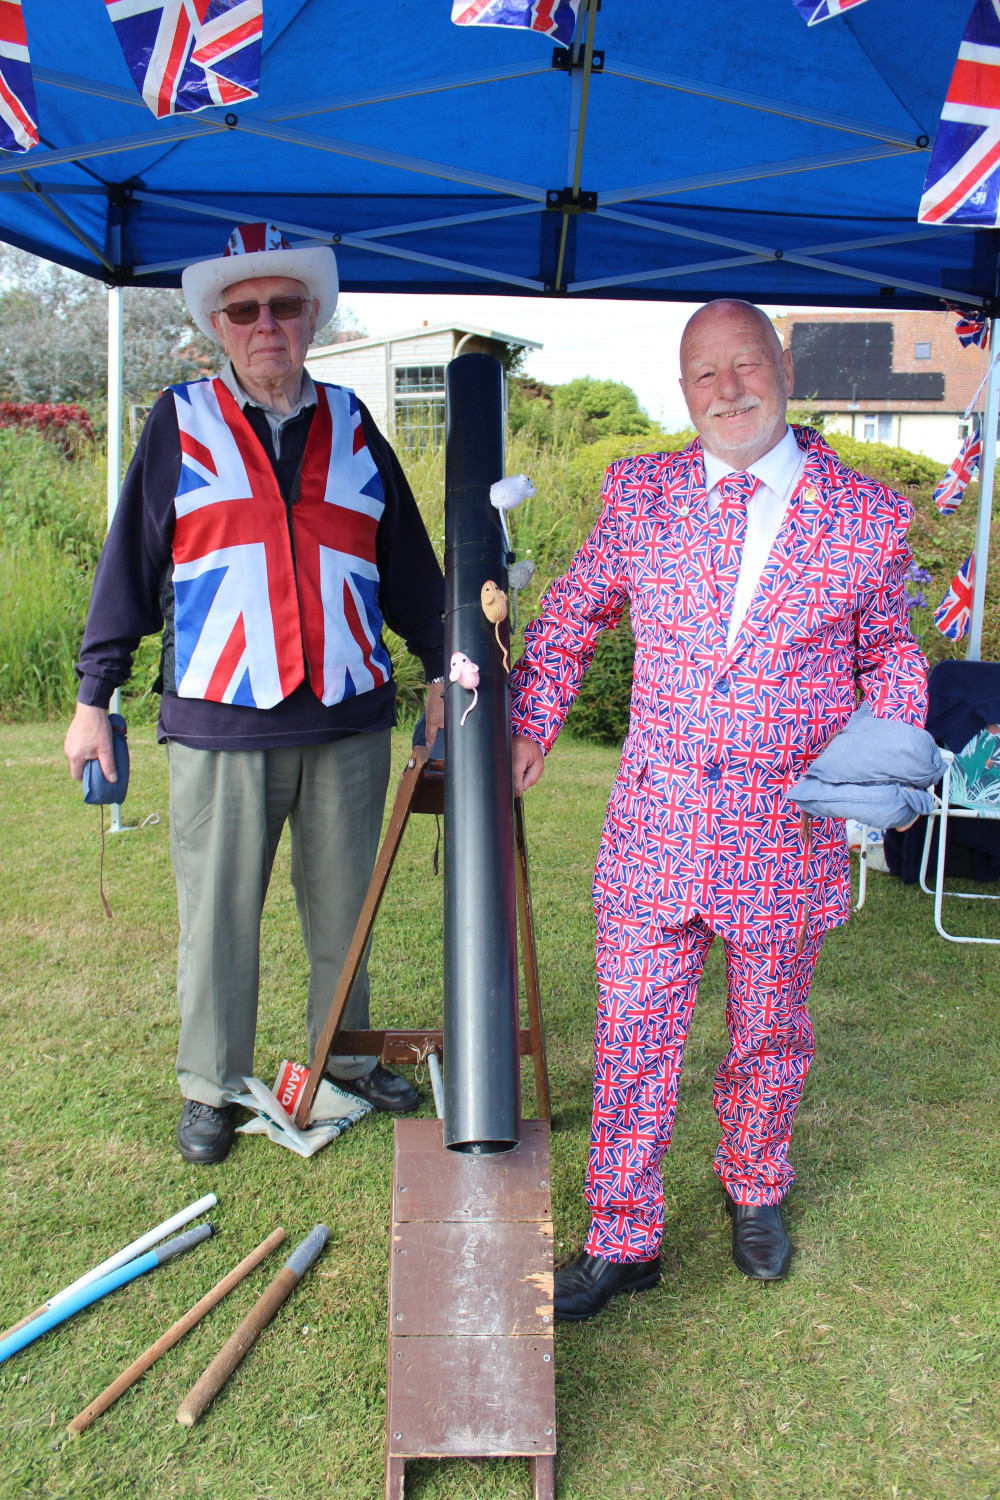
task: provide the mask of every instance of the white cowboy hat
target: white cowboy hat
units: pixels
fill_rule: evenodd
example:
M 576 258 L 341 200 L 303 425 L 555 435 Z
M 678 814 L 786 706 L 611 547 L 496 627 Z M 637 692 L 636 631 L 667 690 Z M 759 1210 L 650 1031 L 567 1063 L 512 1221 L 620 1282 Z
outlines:
M 329 246 L 314 243 L 292 248 L 273 223 L 260 222 L 238 226 L 231 234 L 223 256 L 189 265 L 182 273 L 182 289 L 188 308 L 200 330 L 217 343 L 221 342 L 212 324 L 210 314 L 215 309 L 218 296 L 226 287 L 251 278 L 274 276 L 291 278 L 302 282 L 311 296 L 319 301 L 316 327 L 322 327 L 333 315 L 338 300 L 339 282 L 335 254 Z

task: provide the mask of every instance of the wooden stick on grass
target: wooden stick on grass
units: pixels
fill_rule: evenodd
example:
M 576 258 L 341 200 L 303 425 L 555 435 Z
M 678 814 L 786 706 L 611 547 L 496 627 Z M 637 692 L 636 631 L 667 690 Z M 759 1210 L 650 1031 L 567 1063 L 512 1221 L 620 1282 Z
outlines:
M 97 1417 L 105 1411 L 158 1360 L 161 1355 L 176 1344 L 208 1312 L 215 1306 L 247 1275 L 285 1240 L 285 1230 L 280 1226 L 237 1265 L 80 1413 L 67 1424 L 67 1433 L 74 1436 L 86 1429 Z
M 176 1418 L 181 1425 L 191 1428 L 207 1408 L 245 1355 L 323 1249 L 330 1233 L 324 1224 L 317 1224 L 307 1237 L 298 1245 L 275 1278 L 181 1403 Z

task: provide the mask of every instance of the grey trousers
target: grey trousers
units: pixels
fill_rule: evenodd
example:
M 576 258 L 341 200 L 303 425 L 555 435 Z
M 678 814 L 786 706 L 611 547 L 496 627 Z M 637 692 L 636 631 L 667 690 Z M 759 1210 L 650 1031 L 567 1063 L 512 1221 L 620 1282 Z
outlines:
M 259 979 L 260 921 L 276 850 L 286 820 L 291 837 L 291 875 L 310 971 L 307 1008 L 309 1060 L 326 1019 L 371 876 L 378 845 L 390 767 L 390 730 L 371 735 L 359 734 L 325 744 L 267 750 L 208 751 L 169 742 L 170 838 L 179 909 L 178 990 L 181 1024 L 176 1070 L 182 1096 L 216 1106 L 244 1090 L 243 1076 L 252 1076 Z M 366 1029 L 369 1022 L 368 953 L 343 1016 L 345 1028 Z M 329 1072 L 348 1080 L 366 1075 L 376 1063 L 373 1057 L 331 1057 Z

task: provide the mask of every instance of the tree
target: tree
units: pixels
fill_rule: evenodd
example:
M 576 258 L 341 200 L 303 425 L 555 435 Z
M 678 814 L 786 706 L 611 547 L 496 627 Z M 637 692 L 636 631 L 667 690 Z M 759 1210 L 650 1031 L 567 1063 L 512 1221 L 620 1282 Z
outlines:
M 312 341 L 312 347 L 319 348 L 329 345 L 358 340 L 367 337 L 365 331 L 359 326 L 357 318 L 353 311 L 338 304 L 333 316 L 323 327 L 317 329 Z
M 507 417 L 509 430 L 513 434 L 524 432 L 542 443 L 551 443 L 553 432 L 553 387 L 525 376 L 518 376 L 509 380 Z
M 642 409 L 634 391 L 626 383 L 582 377 L 564 384 L 551 386 L 522 377 L 511 384 L 508 417 L 512 432 L 526 431 L 547 442 L 572 440 L 587 443 L 609 435 L 640 435 L 653 431 L 654 425 Z
M 553 402 L 557 431 L 569 428 L 576 430 L 583 441 L 592 441 L 599 437 L 615 434 L 640 434 L 650 431 L 653 425 L 640 406 L 635 392 L 623 382 L 581 377 L 553 388 Z
M 7 400 L 100 403 L 107 393 L 107 291 L 103 284 L 19 250 L 0 248 L 0 392 Z M 123 297 L 123 385 L 126 402 L 146 402 L 168 383 L 198 374 L 196 333 L 179 292 L 152 288 L 126 288 Z
M 0 246 L 0 400 L 102 403 L 107 389 L 107 290 L 101 283 L 17 249 Z M 193 323 L 179 290 L 129 287 L 123 293 L 123 389 L 126 403 L 147 404 L 167 385 L 214 371 L 218 362 L 215 351 Z M 351 328 L 353 317 L 337 313 L 321 335 L 332 343 L 339 328 Z

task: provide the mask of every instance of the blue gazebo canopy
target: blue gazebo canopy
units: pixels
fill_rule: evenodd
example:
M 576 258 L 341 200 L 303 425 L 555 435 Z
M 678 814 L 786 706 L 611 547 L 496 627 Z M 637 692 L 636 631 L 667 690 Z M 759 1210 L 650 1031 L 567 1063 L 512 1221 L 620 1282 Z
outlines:
M 536 33 L 452 25 L 450 0 L 266 0 L 260 97 L 237 106 L 156 120 L 142 102 L 124 62 L 102 0 L 22 0 L 39 107 L 40 144 L 29 153 L 0 158 L 0 238 L 114 284 L 175 285 L 188 261 L 219 254 L 233 222 L 273 218 L 292 241 L 314 237 L 335 243 L 345 290 L 698 300 L 726 293 L 771 303 L 939 308 L 942 299 L 991 308 L 997 289 L 998 242 L 995 231 L 921 227 L 915 220 L 929 155 L 971 0 L 872 0 L 811 29 L 787 0 L 602 0 L 588 50 L 584 12 L 575 48 L 559 49 Z

